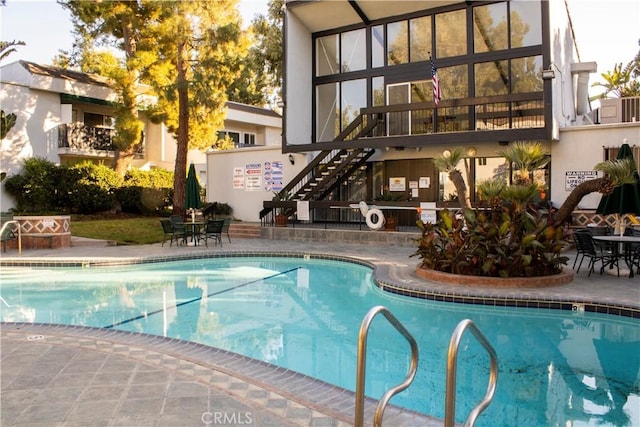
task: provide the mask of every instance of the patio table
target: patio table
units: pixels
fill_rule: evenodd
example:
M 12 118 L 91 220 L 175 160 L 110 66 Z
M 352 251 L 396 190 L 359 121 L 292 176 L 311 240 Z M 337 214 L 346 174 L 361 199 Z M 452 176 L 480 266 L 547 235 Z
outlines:
M 640 244 L 640 236 L 608 235 L 591 236 L 594 240 L 614 243 L 618 243 L 618 245 L 614 245 L 617 252 L 617 255 L 620 259 L 620 247 L 622 247 L 622 257 L 630 270 L 629 275 L 630 278 L 634 277 L 632 260 L 633 252 L 633 244 Z
M 185 226 L 189 229 L 191 236 L 191 242 L 194 243 L 194 246 L 198 246 L 199 236 L 201 228 L 207 223 L 203 221 L 186 221 L 188 222 L 184 222 Z

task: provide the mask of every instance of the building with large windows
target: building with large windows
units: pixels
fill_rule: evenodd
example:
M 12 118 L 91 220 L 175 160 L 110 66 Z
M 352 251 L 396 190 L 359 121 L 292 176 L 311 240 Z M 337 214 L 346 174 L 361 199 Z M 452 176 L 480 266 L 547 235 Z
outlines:
M 499 153 L 515 141 L 541 142 L 552 157 L 551 164 L 533 175 L 553 203 L 559 206 L 570 192 L 575 172 L 588 172 L 625 138 L 640 146 L 640 126 L 636 123 L 598 124 L 598 114 L 591 109 L 587 94 L 589 75 L 597 71 L 597 63 L 578 61 L 568 11 L 562 0 L 462 1 L 369 1 L 365 0 L 299 1 L 285 1 L 284 36 L 284 98 L 283 153 L 309 153 L 310 165 L 284 188 L 298 199 L 312 202 L 374 200 L 388 193 L 409 204 L 432 202 L 442 205 L 457 198 L 454 187 L 434 165 L 434 157 L 460 146 L 466 154 L 464 166 L 472 202 L 477 200 L 475 188 L 479 181 L 497 176 L 511 179 L 511 170 Z M 599 195 L 586 196 L 580 208 L 595 208 Z

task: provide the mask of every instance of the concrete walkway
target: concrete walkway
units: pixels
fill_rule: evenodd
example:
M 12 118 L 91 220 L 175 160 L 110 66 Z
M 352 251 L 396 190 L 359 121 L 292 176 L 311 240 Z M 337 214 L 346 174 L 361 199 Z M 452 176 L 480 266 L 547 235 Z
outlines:
M 298 426 L 347 426 L 353 421 L 354 394 L 299 374 L 206 346 L 172 339 L 103 329 L 46 325 L 2 323 L 0 361 L 2 391 L 0 396 L 2 426 L 203 426 L 211 425 Z M 228 253 L 298 253 L 321 254 L 358 259 L 374 265 L 377 281 L 408 289 L 420 289 L 430 295 L 472 296 L 532 305 L 556 302 L 588 309 L 640 317 L 640 279 L 593 274 L 588 278 L 585 266 L 569 285 L 539 289 L 512 289 L 460 287 L 425 281 L 416 276 L 415 269 L 418 259 L 409 257 L 414 250 L 408 248 L 312 243 L 255 239 L 233 239 L 216 248 L 152 246 L 97 246 L 96 242 L 75 240 L 72 248 L 45 250 L 25 250 L 19 258 L 14 250 L 1 255 L 0 262 L 3 266 L 35 263 L 116 261 L 125 259 L 192 256 Z M 443 422 L 390 406 L 385 413 L 385 425 L 402 426 L 437 426 Z M 372 420 L 373 402 L 367 402 L 366 420 Z

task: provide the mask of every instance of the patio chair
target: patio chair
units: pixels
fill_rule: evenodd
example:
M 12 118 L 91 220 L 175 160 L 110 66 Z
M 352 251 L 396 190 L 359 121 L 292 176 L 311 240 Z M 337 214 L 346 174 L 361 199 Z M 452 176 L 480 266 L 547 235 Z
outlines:
M 161 219 L 160 221 L 162 226 L 164 235 L 162 245 L 163 247 L 168 237 L 170 238 L 170 248 L 172 244 L 175 240 L 178 246 L 182 240 L 184 244 L 186 241 L 186 227 L 180 227 L 179 225 L 176 227 L 172 224 L 170 219 Z
M 224 220 L 208 220 L 202 232 L 200 233 L 199 238 L 204 241 L 206 246 L 208 247 L 208 240 L 212 239 L 216 242 L 216 246 L 219 243 L 222 247 L 221 239 Z
M 224 219 L 222 230 L 222 233 L 227 235 L 228 240 L 230 244 L 231 242 L 229 232 L 231 222 L 231 218 L 229 217 L 228 217 Z
M 602 274 L 607 266 L 611 268 L 615 265 L 618 271 L 618 277 L 619 275 L 619 267 L 618 262 L 619 256 L 617 252 L 608 250 L 597 246 L 594 241 L 591 234 L 588 230 L 577 230 L 574 235 L 577 243 L 581 248 L 581 255 L 582 257 L 578 266 L 577 274 L 579 271 L 584 258 L 589 258 L 589 262 L 588 267 L 589 271 L 588 276 L 595 271 L 595 266 L 596 262 L 601 262 L 600 274 Z

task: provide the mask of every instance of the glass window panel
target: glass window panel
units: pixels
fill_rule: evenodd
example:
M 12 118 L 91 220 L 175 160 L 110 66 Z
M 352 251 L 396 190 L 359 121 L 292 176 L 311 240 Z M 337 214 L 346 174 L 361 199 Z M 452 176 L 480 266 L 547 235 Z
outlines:
M 316 133 L 318 141 L 332 141 L 338 133 L 339 127 L 339 113 L 337 105 L 338 95 L 338 83 L 330 83 L 332 84 L 318 85 L 316 88 Z
M 339 73 L 338 63 L 339 65 L 338 50 L 338 35 L 330 35 L 316 39 L 316 75 L 321 76 L 335 74 Z
M 512 90 L 513 93 L 538 92 L 543 90 L 543 82 L 541 77 L 542 69 L 542 56 L 536 56 L 534 57 L 529 57 L 514 59 L 511 60 L 511 68 Z
M 408 22 L 405 21 L 398 22 L 387 24 L 387 34 L 388 38 L 387 43 L 387 62 L 389 66 L 408 63 Z
M 469 96 L 468 81 L 468 69 L 466 65 L 453 66 L 455 67 L 438 68 L 437 74 L 440 81 L 440 86 L 442 94 L 442 99 L 447 99 L 464 98 Z M 433 94 L 431 89 L 431 99 L 433 99 Z
M 476 7 L 473 9 L 474 29 L 474 50 L 476 53 L 508 49 L 507 3 L 497 3 L 489 5 Z
M 430 133 L 433 132 L 433 110 L 429 109 L 422 109 L 420 110 L 415 110 L 411 112 L 411 135 Z M 415 103 L 428 102 L 432 100 L 432 84 L 431 80 L 426 81 L 412 82 L 411 85 L 411 103 Z
M 400 111 L 396 112 L 391 112 L 387 114 L 388 135 L 408 135 L 410 127 L 410 119 L 408 111 Z M 401 84 L 389 85 L 387 88 L 387 95 L 388 105 L 409 104 L 409 84 L 405 83 Z
M 341 87 L 341 113 L 342 125 L 341 130 L 345 128 L 360 115 L 360 109 L 366 107 L 367 103 L 366 96 L 367 91 L 366 86 L 366 79 L 360 79 L 358 80 L 354 80 L 342 82 Z
M 385 54 L 384 43 L 384 28 L 382 25 L 371 27 L 372 41 L 372 68 L 384 67 L 384 58 Z
M 541 4 L 539 0 L 512 0 L 510 3 L 510 18 L 511 30 L 510 39 L 512 48 L 519 47 L 537 45 L 542 44 L 542 29 Z
M 410 58 L 411 62 L 425 61 L 429 59 L 429 55 L 431 51 L 432 42 L 431 25 L 431 16 L 409 20 L 410 38 Z
M 509 86 L 508 61 L 493 61 L 490 62 L 475 64 L 475 96 L 488 96 L 509 93 Z
M 341 34 L 341 71 L 346 72 L 366 69 L 366 36 L 365 29 L 346 32 Z
M 437 14 L 436 19 L 435 33 L 436 37 L 436 52 L 438 57 L 448 57 L 467 54 L 466 44 L 467 46 L 466 27 L 466 13 L 464 9 L 459 11 Z
M 372 106 L 381 106 L 385 105 L 384 86 L 384 77 L 373 77 L 372 80 Z

